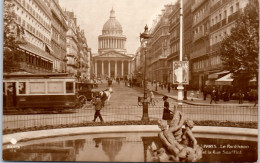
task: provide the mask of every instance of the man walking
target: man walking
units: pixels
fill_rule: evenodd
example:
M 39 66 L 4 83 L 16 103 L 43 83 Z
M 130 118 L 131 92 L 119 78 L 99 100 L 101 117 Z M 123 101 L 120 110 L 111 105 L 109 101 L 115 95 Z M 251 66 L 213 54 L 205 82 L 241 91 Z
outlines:
M 239 100 L 239 104 L 243 104 L 243 99 L 244 95 L 241 90 L 239 90 L 238 95 Z
M 91 121 L 95 122 L 97 117 L 99 117 L 99 118 L 103 124 L 103 122 L 104 122 L 102 117 L 100 113 L 100 112 L 102 108 L 102 103 L 100 98 L 98 94 L 94 100 L 93 99 L 93 104 L 95 107 L 95 109 L 94 120 Z
M 211 99 L 210 103 L 211 105 L 213 100 L 217 105 L 216 98 L 216 91 L 214 86 L 211 94 Z
M 204 86 L 203 91 L 203 96 L 204 102 L 206 99 L 207 95 L 207 91 L 208 91 L 206 86 Z
M 168 93 L 170 93 L 171 87 L 171 83 L 168 83 Z

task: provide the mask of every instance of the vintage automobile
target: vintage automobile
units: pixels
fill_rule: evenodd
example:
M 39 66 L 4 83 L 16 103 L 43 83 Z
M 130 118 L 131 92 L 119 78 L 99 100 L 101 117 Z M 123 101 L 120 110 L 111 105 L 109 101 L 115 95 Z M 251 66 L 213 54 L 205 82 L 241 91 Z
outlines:
M 79 82 L 81 83 L 76 83 L 76 87 L 78 94 L 78 98 L 81 106 L 85 104 L 86 102 L 87 101 L 91 101 L 96 95 L 97 90 L 98 92 L 97 87 L 98 89 L 98 84 L 96 83 L 89 83 Z

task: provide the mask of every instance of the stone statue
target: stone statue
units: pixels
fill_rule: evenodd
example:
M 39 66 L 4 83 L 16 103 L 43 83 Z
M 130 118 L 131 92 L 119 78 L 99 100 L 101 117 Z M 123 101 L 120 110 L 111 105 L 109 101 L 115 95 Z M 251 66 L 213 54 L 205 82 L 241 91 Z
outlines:
M 183 113 L 182 113 L 178 111 L 174 111 L 174 115 L 172 120 L 171 121 L 159 120 L 158 123 L 159 128 L 162 130 L 158 135 L 159 139 L 160 139 L 164 147 L 160 148 L 154 152 L 153 151 L 155 160 L 160 162 L 177 161 L 184 161 L 193 162 L 199 160 L 202 156 L 202 148 L 197 144 L 197 140 L 196 139 L 191 131 L 194 125 L 193 121 L 191 120 L 185 120 Z M 184 125 L 184 128 L 181 127 Z

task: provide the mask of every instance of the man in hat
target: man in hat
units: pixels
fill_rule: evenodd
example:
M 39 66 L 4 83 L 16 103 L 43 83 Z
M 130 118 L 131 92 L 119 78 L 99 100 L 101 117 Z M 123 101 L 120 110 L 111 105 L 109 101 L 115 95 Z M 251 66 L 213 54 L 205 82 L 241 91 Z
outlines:
M 163 96 L 164 104 L 163 116 L 162 119 L 165 120 L 171 120 L 172 118 L 172 114 L 170 108 L 169 110 L 170 105 L 169 107 L 169 102 L 166 100 L 168 100 L 168 96 Z
M 102 121 L 100 122 L 104 122 L 102 117 L 100 113 L 100 112 L 102 108 L 102 102 L 99 96 L 100 95 L 96 95 L 96 97 L 93 102 L 93 104 L 95 107 L 95 111 L 94 118 L 93 122 L 95 122 L 97 117 L 100 117 L 98 118 Z

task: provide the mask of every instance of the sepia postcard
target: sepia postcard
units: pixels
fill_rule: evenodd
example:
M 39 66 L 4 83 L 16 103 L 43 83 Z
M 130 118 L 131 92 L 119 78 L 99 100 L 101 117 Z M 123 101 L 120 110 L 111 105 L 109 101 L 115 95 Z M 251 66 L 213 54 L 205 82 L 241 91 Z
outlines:
M 12 162 L 42 162 L 160 162 L 258 162 L 258 99 L 259 47 L 259 0 L 76 0 L 3 0 L 3 42 L 1 51 L 3 60 L 2 83 L 3 94 L 2 99 L 2 160 Z

